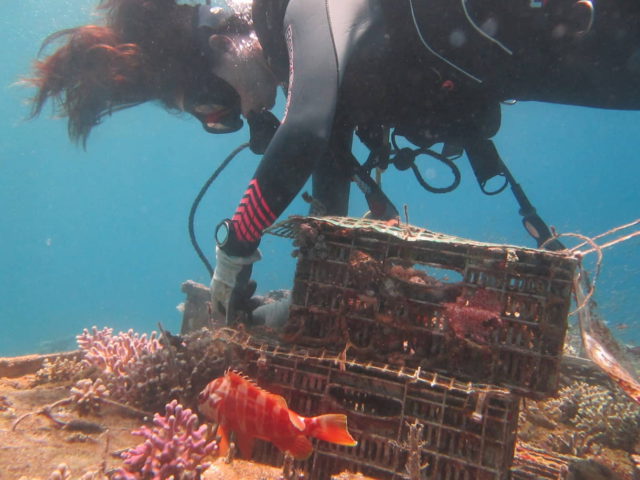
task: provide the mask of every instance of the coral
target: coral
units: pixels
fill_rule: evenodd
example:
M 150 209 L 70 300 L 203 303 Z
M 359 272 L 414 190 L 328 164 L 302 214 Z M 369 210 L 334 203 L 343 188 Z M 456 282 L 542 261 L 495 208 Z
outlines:
M 48 480 L 69 480 L 71 477 L 71 472 L 66 464 L 60 464 L 49 476 Z
M 0 395 L 0 412 L 6 411 L 10 409 L 12 405 L 11 401 L 4 395 Z
M 36 371 L 35 385 L 51 382 L 62 382 L 82 378 L 89 371 L 89 366 L 85 363 L 81 362 L 74 358 L 57 357 L 52 362 L 48 359 L 44 360 L 42 368 Z
M 165 403 L 159 403 L 168 398 L 178 398 L 183 405 L 192 406 L 199 393 L 210 380 L 223 374 L 228 364 L 226 345 L 219 341 L 213 339 L 210 331 L 205 328 L 180 338 L 169 347 L 145 356 L 127 368 L 127 372 L 131 384 L 125 396 L 130 402 L 148 410 L 159 411 Z
M 47 478 L 47 480 L 71 480 L 71 473 L 69 468 L 66 464 L 62 463 L 55 468 Z M 36 479 L 31 479 L 23 476 L 18 480 L 34 480 Z
M 131 434 L 144 437 L 144 442 L 133 448 L 121 453 L 125 466 L 116 471 L 112 478 L 116 480 L 161 479 L 172 478 L 186 480 L 197 480 L 201 478 L 202 472 L 208 468 L 210 464 L 203 461 L 206 457 L 217 453 L 217 445 L 215 441 L 207 441 L 207 425 L 199 426 L 197 416 L 189 409 L 185 409 L 175 399 L 165 406 L 166 413 L 163 417 L 159 414 L 154 415 L 154 428 L 142 427 Z
M 100 471 L 89 471 L 81 476 L 78 480 L 110 480 L 109 478 L 104 472 Z
M 582 457 L 589 453 L 596 453 L 592 451 L 596 442 L 596 438 L 585 431 L 565 431 L 567 430 L 552 434 L 548 438 L 547 443 L 552 450 L 553 451 L 563 454 L 569 454 L 578 457 Z
M 226 347 L 222 342 L 214 340 L 210 331 L 205 328 L 182 337 L 174 336 L 166 332 L 159 338 L 153 333 L 148 337 L 144 334 L 140 335 L 132 330 L 114 336 L 111 328 L 98 329 L 94 326 L 91 332 L 86 329 L 77 337 L 80 348 L 84 353 L 83 364 L 95 367 L 98 375 L 90 377 L 100 379 L 104 388 L 110 392 L 110 398 L 116 399 L 120 402 L 151 412 L 157 412 L 162 410 L 168 398 L 177 398 L 183 405 L 192 406 L 198 394 L 210 380 L 223 374 L 227 366 L 227 354 Z M 88 383 L 76 385 L 77 395 L 81 396 L 84 388 L 90 388 Z M 103 395 L 96 390 L 95 394 Z
M 71 471 L 65 463 L 61 463 L 56 467 L 48 477 L 47 480 L 71 480 Z M 108 478 L 103 471 L 90 471 L 77 478 L 80 480 L 107 480 Z M 37 480 L 35 479 L 31 479 L 23 476 L 18 480 Z
M 103 370 L 100 377 L 110 392 L 110 397 L 147 411 L 161 412 L 168 398 L 177 398 L 183 405 L 192 406 L 198 394 L 210 380 L 223 374 L 227 366 L 226 345 L 213 339 L 210 331 L 205 328 L 182 337 L 177 337 L 167 333 L 161 339 L 161 348 L 154 348 L 141 353 L 136 358 L 121 365 L 118 369 L 118 373 Z
M 94 326 L 91 333 L 86 329 L 77 337 L 78 345 L 84 353 L 84 362 L 89 365 L 96 366 L 105 373 L 124 374 L 126 366 L 136 361 L 143 355 L 147 353 L 152 353 L 162 348 L 155 331 L 148 338 L 146 334 L 139 335 L 131 329 L 127 332 L 120 332 L 117 336 L 112 335 L 113 329 L 104 327 L 101 331 Z
M 102 401 L 109 396 L 109 391 L 100 378 L 93 381 L 90 379 L 84 379 L 77 382 L 75 386 L 71 388 L 70 392 L 71 394 L 70 398 L 81 414 L 94 413 L 98 413 L 102 405 Z
M 573 426 L 580 435 L 578 443 L 566 438 L 555 439 L 554 442 L 577 444 L 576 448 L 585 448 L 595 443 L 610 447 L 631 451 L 640 433 L 640 406 L 630 401 L 623 394 L 609 390 L 600 386 L 590 385 L 581 381 L 577 381 L 561 389 L 558 398 L 543 402 L 543 410 L 554 419 L 567 425 Z
M 101 330 L 98 330 L 96 326 L 93 326 L 91 333 L 85 328 L 81 334 L 76 336 L 77 342 L 81 350 L 88 351 L 95 345 L 103 345 L 107 343 L 112 336 L 113 330 L 112 328 L 105 327 Z
M 519 423 L 522 424 L 528 422 L 534 425 L 548 429 L 553 430 L 557 428 L 557 422 L 551 419 L 549 414 L 539 408 L 539 406 L 535 403 L 530 403 L 526 402 L 524 408 L 521 409 L 519 415 Z

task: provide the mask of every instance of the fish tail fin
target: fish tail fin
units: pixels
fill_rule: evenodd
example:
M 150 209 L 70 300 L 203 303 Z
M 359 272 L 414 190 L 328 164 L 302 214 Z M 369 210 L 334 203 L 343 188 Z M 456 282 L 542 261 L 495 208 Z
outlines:
M 306 434 L 313 437 L 329 442 L 341 445 L 354 446 L 358 443 L 349 433 L 347 427 L 347 417 L 343 414 L 326 414 L 315 417 L 306 418 Z

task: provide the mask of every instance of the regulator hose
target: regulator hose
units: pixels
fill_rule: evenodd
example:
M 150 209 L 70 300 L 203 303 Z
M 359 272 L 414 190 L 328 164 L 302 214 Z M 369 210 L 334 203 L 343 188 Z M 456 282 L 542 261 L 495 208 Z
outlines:
M 213 275 L 213 269 L 209 261 L 199 246 L 195 233 L 194 224 L 195 215 L 202 199 L 211 185 L 219 175 L 228 165 L 241 151 L 249 146 L 249 143 L 243 143 L 237 147 L 229 154 L 215 171 L 209 178 L 202 187 L 193 202 L 189 213 L 188 226 L 189 234 L 192 245 L 200 259 L 203 263 L 211 278 Z

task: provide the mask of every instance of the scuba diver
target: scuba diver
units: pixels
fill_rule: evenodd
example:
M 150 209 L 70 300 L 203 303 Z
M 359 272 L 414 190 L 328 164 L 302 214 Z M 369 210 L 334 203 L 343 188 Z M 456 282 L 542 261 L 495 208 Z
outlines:
M 366 194 L 374 218 L 394 219 L 398 213 L 367 173 L 374 167 L 410 168 L 411 156 L 390 156 L 389 129 L 425 150 L 438 142 L 467 153 L 481 185 L 497 173 L 507 177 L 517 197 L 516 185 L 489 141 L 500 126 L 500 104 L 507 100 L 531 100 L 616 109 L 640 109 L 640 3 L 635 0 L 327 0 L 238 0 L 212 5 L 189 5 L 170 0 L 102 0 L 106 25 L 84 26 L 55 33 L 44 42 L 43 48 L 55 41 L 63 42 L 53 54 L 38 62 L 30 83 L 37 87 L 33 111 L 36 116 L 48 99 L 56 99 L 61 114 L 68 117 L 70 137 L 85 144 L 91 129 L 112 112 L 148 101 L 159 101 L 169 110 L 185 111 L 196 117 L 209 133 L 225 133 L 240 130 L 244 118 L 249 124 L 252 150 L 264 155 L 235 212 L 216 227 L 216 265 L 211 284 L 214 319 L 235 323 L 237 310 L 253 293 L 250 279 L 252 266 L 261 257 L 258 248 L 263 231 L 274 223 L 312 175 L 312 196 L 330 215 L 346 215 L 351 181 L 355 181 Z M 545 226 L 521 194 L 526 227 L 542 245 Z M 354 132 L 372 152 L 365 169 L 350 154 Z M 286 91 L 285 113 L 280 121 L 271 113 L 279 86 Z

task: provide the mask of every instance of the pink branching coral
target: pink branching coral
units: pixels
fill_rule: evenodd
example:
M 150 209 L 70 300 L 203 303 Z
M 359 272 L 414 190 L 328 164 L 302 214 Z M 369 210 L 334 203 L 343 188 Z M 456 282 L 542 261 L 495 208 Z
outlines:
M 137 361 L 143 354 L 152 353 L 162 348 L 155 331 L 148 338 L 146 334 L 139 335 L 131 329 L 127 332 L 120 332 L 117 336 L 112 335 L 113 329 L 104 327 L 101 331 L 94 326 L 91 333 L 86 328 L 77 338 L 78 345 L 84 353 L 84 362 L 100 369 L 106 373 L 112 373 L 121 375 L 125 373 L 125 367 L 129 364 Z
M 156 413 L 154 417 L 154 428 L 142 427 L 131 434 L 144 437 L 145 441 L 137 446 L 122 453 L 125 467 L 116 471 L 113 478 L 117 480 L 161 480 L 170 478 L 179 479 L 200 480 L 203 473 L 211 464 L 202 462 L 205 457 L 217 453 L 218 446 L 214 440 L 208 442 L 206 425 L 200 426 L 196 415 L 189 409 L 185 409 L 174 400 L 165 406 L 166 415 L 162 416 Z
M 71 400 L 77 407 L 81 414 L 92 413 L 98 413 L 101 408 L 103 400 L 109 397 L 110 393 L 107 387 L 103 383 L 99 377 L 95 382 L 90 379 L 83 379 L 77 382 L 74 387 L 71 388 L 70 393 Z

